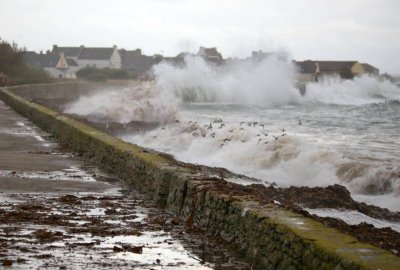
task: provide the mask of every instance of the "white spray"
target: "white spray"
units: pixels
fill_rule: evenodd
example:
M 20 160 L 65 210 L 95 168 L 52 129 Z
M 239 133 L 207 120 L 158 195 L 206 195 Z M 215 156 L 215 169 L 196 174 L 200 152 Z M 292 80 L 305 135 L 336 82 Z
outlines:
M 306 94 L 303 98 L 294 86 L 295 70 L 291 63 L 284 62 L 272 57 L 259 62 L 244 61 L 222 67 L 210 66 L 200 57 L 186 57 L 186 67 L 176 67 L 163 63 L 155 67 L 156 82 L 135 83 L 130 87 L 114 92 L 104 92 L 88 97 L 83 97 L 77 102 L 69 107 L 65 112 L 86 115 L 99 115 L 106 116 L 120 122 L 139 121 L 156 121 L 162 123 L 161 127 L 147 132 L 125 136 L 124 139 L 140 145 L 171 153 L 180 160 L 208 165 L 225 167 L 236 172 L 250 175 L 283 185 L 325 186 L 334 183 L 346 184 L 355 193 L 376 192 L 391 192 L 396 196 L 400 193 L 400 185 L 397 177 L 400 168 L 391 166 L 379 168 L 370 164 L 360 164 L 344 157 L 333 149 L 316 144 L 314 135 L 298 128 L 299 133 L 294 130 L 294 126 L 288 127 L 289 131 L 283 131 L 281 126 L 272 123 L 268 114 L 252 114 L 259 108 L 269 108 L 266 113 L 276 110 L 280 114 L 286 114 L 286 108 L 306 105 L 311 103 L 326 104 L 359 105 L 400 99 L 400 89 L 387 81 L 382 81 L 367 76 L 345 81 L 338 78 L 328 78 L 318 83 L 308 84 Z M 245 105 L 246 112 L 234 111 L 227 104 Z M 213 122 L 214 118 L 221 117 L 220 112 L 224 112 L 223 122 Z M 195 104 L 203 106 L 202 110 L 186 108 Z
M 183 102 L 205 102 L 237 104 L 270 105 L 279 105 L 299 102 L 300 97 L 299 92 L 294 86 L 295 74 L 295 70 L 292 64 L 287 62 L 282 61 L 275 57 L 270 57 L 258 62 L 250 61 L 238 61 L 227 65 L 223 68 L 219 68 L 207 64 L 202 58 L 198 57 L 187 56 L 185 59 L 186 65 L 184 68 L 174 67 L 166 63 L 162 63 L 154 68 L 154 72 L 157 79 L 157 85 L 160 90 L 171 93 Z

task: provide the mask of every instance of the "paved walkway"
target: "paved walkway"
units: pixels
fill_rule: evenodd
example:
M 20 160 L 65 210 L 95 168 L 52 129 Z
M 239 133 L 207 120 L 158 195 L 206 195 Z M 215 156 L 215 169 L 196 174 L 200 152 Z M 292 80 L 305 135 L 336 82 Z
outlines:
M 0 100 L 0 189 L 2 193 L 19 192 L 71 192 L 73 191 L 100 192 L 117 187 L 107 183 L 96 181 L 96 168 L 84 166 L 83 162 L 72 155 L 64 152 L 57 143 L 49 141 L 49 135 L 45 133 L 33 125 L 26 119 L 17 114 Z
M 13 269 L 181 269 L 250 269 L 250 266 L 233 256 L 231 251 L 210 237 L 194 232 L 188 233 L 184 227 L 184 222 L 176 219 L 158 208 L 141 195 L 133 192 L 122 192 L 123 186 L 118 180 L 101 172 L 98 168 L 88 165 L 82 160 L 63 149 L 44 132 L 40 130 L 0 101 L 0 268 L 9 266 Z

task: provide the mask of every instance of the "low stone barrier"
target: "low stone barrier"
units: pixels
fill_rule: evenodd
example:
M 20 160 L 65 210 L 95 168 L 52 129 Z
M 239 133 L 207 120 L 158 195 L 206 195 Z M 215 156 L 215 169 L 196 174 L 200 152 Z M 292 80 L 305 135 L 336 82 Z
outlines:
M 189 229 L 193 227 L 208 231 L 237 247 L 248 260 L 253 263 L 254 269 L 400 269 L 400 258 L 386 251 L 359 241 L 332 228 L 328 228 L 319 222 L 270 203 L 258 201 L 243 186 L 227 182 L 215 176 L 213 168 L 199 167 L 181 163 L 165 155 L 142 148 L 111 136 L 53 110 L 33 102 L 17 94 L 23 92 L 25 97 L 29 96 L 29 91 L 39 91 L 40 86 L 22 86 L 0 89 L 0 98 L 18 112 L 28 118 L 40 127 L 55 136 L 60 143 L 89 158 L 100 167 L 124 180 L 134 188 L 149 195 L 155 200 L 184 219 Z M 56 91 L 61 86 L 49 84 L 41 86 Z

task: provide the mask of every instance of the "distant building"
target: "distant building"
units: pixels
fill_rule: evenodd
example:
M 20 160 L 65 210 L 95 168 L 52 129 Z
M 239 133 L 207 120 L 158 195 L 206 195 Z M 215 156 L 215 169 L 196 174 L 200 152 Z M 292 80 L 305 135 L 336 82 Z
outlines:
M 121 57 L 118 51 L 117 46 L 111 47 L 87 47 L 89 48 L 84 47 L 81 51 L 78 57 L 77 62 L 80 69 L 87 67 L 101 68 L 120 69 L 121 67 Z
M 76 77 L 75 73 L 78 69 L 77 63 L 72 59 L 66 59 L 63 53 L 60 53 L 59 55 L 48 52 L 44 54 L 42 53 L 38 53 L 31 51 L 26 51 L 24 55 L 25 62 L 29 65 L 33 67 L 43 69 L 52 77 L 56 78 L 60 78 L 75 79 Z
M 305 83 L 309 82 L 313 82 L 317 81 L 318 77 L 318 72 L 316 62 L 309 60 L 306 61 L 293 61 L 294 65 L 297 67 L 298 75 L 298 81 Z
M 253 51 L 251 56 L 251 60 L 256 61 L 261 61 L 268 58 L 275 57 L 279 60 L 285 62 L 289 61 L 288 60 L 288 56 L 287 53 L 283 52 L 264 52 L 260 50 L 258 51 Z
M 318 76 L 320 77 L 322 76 L 339 75 L 344 78 L 350 79 L 350 78 L 364 74 L 364 71 L 362 65 L 356 61 L 315 61 L 317 68 Z
M 400 74 L 393 74 L 395 75 L 390 75 L 391 81 L 399 87 L 400 87 Z
M 346 79 L 350 79 L 356 76 L 360 76 L 365 74 L 378 75 L 380 70 L 366 63 L 362 64 L 357 61 L 323 61 L 307 60 L 305 61 L 294 61 L 299 73 L 298 74 L 298 81 L 305 82 L 318 81 L 318 79 L 325 76 L 329 76 L 338 75 Z
M 84 46 L 82 45 L 78 47 L 58 47 L 57 45 L 53 45 L 53 48 L 51 52 L 54 54 L 60 55 L 60 53 L 63 53 L 65 58 L 69 59 L 73 59 L 76 63 L 78 60 L 78 58 L 84 48 Z
M 223 58 L 221 54 L 219 53 L 215 47 L 210 48 L 200 47 L 198 52 L 197 55 L 203 57 L 206 61 L 211 62 L 217 64 L 222 64 L 223 60 Z
M 132 72 L 137 75 L 143 75 L 149 72 L 153 66 L 157 63 L 158 63 L 156 58 L 155 57 L 143 55 L 140 49 L 132 50 L 119 49 L 119 53 L 121 57 L 121 68 Z
M 182 68 L 186 66 L 186 63 L 185 58 L 188 56 L 196 56 L 192 54 L 186 52 L 182 52 L 177 55 L 173 57 L 163 57 L 162 60 L 163 63 L 166 63 L 175 67 L 177 67 Z
M 361 64 L 364 70 L 364 73 L 367 73 L 372 75 L 379 76 L 379 69 L 371 65 L 366 63 L 363 63 Z

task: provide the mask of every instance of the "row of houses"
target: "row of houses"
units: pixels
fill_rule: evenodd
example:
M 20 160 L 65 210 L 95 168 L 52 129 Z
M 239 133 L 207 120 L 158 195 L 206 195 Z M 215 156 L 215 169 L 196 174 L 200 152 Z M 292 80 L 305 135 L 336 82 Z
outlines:
M 164 57 L 158 54 L 151 56 L 144 55 L 140 49 L 133 50 L 119 49 L 115 45 L 112 47 L 86 47 L 82 45 L 77 47 L 60 47 L 54 44 L 51 51 L 37 53 L 33 51 L 27 51 L 24 55 L 25 61 L 30 65 L 34 67 L 43 69 L 49 73 L 53 78 L 60 78 L 75 79 L 77 70 L 89 67 L 96 68 L 122 69 L 129 70 L 132 74 L 139 75 L 143 75 L 150 71 L 153 66 L 163 61 L 176 65 L 183 65 L 186 53 L 182 53 L 174 57 Z M 214 48 L 208 48 L 200 47 L 198 55 L 210 62 L 217 64 L 221 64 L 223 59 L 221 54 Z
M 37 53 L 32 51 L 28 51 L 24 53 L 25 60 L 28 64 L 34 67 L 43 69 L 49 73 L 52 77 L 59 78 L 67 78 L 72 79 L 76 78 L 76 72 L 81 69 L 86 67 L 103 68 L 117 69 L 121 68 L 121 58 L 116 45 L 109 48 L 92 48 L 94 47 L 87 48 L 83 46 L 75 47 L 59 47 L 54 44 L 52 51 L 48 51 L 45 53 Z
M 132 50 L 118 49 L 117 46 L 109 47 L 86 47 L 82 45 L 77 47 L 60 47 L 54 44 L 52 50 L 45 53 L 38 53 L 31 51 L 25 52 L 25 59 L 27 63 L 35 67 L 44 69 L 53 77 L 74 79 L 78 70 L 89 67 L 96 68 L 122 69 L 129 70 L 132 74 L 139 75 L 143 75 L 149 72 L 153 66 L 163 61 L 179 67 L 185 66 L 185 57 L 188 55 L 196 55 L 201 57 L 210 63 L 217 66 L 235 63 L 240 63 L 242 61 L 261 61 L 266 58 L 274 56 L 280 61 L 289 62 L 287 54 L 280 52 L 272 52 L 254 51 L 249 58 L 243 59 L 223 58 L 221 53 L 214 47 L 212 48 L 200 47 L 197 54 L 181 53 L 174 57 L 165 57 L 158 54 L 151 56 L 144 55 L 140 49 Z M 350 78 L 368 73 L 375 75 L 379 75 L 379 70 L 371 65 L 354 61 L 323 61 L 307 60 L 305 61 L 292 61 L 298 71 L 298 81 L 303 82 L 317 81 L 321 76 L 338 74 L 344 78 Z
M 350 79 L 356 76 L 361 76 L 365 74 L 369 74 L 375 76 L 379 76 L 379 69 L 369 64 L 365 63 L 360 63 L 357 61 L 327 61 L 309 60 L 304 61 L 293 61 L 298 71 L 298 80 L 304 83 L 308 82 L 317 81 L 321 78 L 325 76 L 339 75 L 343 78 Z

